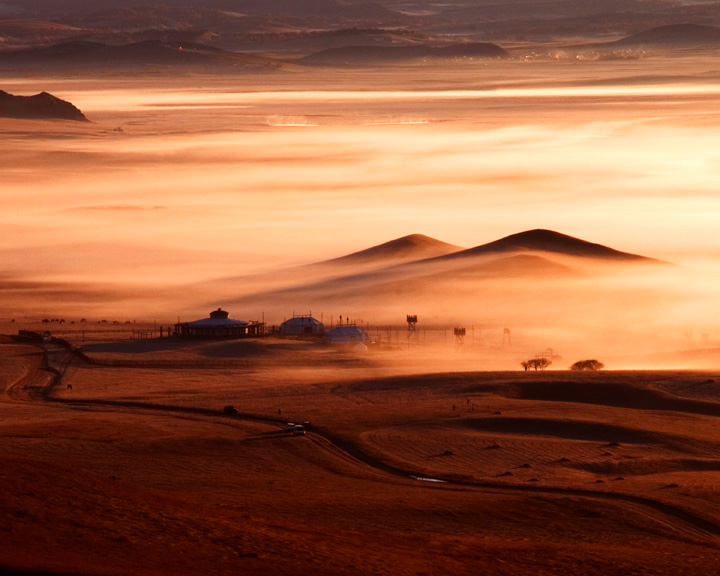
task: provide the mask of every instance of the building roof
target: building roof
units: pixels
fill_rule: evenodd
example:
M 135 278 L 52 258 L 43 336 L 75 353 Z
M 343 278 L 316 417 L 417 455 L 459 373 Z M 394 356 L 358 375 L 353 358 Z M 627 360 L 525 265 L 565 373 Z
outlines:
M 249 322 L 242 320 L 229 319 L 229 313 L 218 308 L 216 311 L 211 312 L 209 318 L 197 320 L 187 324 L 190 326 L 201 327 L 224 326 L 244 326 L 249 324 Z
M 310 316 L 296 316 L 290 319 L 289 319 L 281 324 L 291 326 L 296 325 L 322 325 L 322 323 L 316 319 Z
M 349 342 L 358 341 L 364 341 L 369 339 L 368 335 L 365 331 L 358 327 L 353 325 L 343 325 L 335 328 L 325 333 L 325 338 L 330 341 L 345 341 Z
M 334 328 L 327 333 L 329 334 L 336 335 L 357 335 L 366 333 L 362 329 L 355 325 L 345 325 Z

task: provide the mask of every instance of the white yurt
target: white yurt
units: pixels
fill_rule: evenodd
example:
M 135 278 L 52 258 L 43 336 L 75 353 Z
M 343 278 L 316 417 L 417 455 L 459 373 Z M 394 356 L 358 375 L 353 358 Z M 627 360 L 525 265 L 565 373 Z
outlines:
M 294 315 L 293 318 L 287 320 L 281 324 L 280 329 L 281 336 L 321 336 L 325 333 L 324 324 L 316 319 L 309 315 Z
M 367 333 L 356 325 L 342 325 L 344 326 L 339 326 L 329 331 L 325 334 L 325 341 L 332 345 L 364 344 L 369 341 L 369 337 Z

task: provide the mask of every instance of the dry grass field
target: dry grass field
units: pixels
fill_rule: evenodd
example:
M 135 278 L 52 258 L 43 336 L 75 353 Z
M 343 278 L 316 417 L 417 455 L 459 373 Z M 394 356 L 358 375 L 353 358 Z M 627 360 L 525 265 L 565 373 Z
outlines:
M 87 343 L 80 356 L 52 343 L 41 347 L 4 339 L 0 345 L 2 400 L 0 404 L 0 564 L 6 572 L 84 574 L 509 574 L 715 574 L 720 560 L 720 432 L 720 373 L 682 372 L 448 372 L 396 350 L 357 356 L 294 340 L 181 343 L 168 340 Z M 312 421 L 312 431 L 296 438 L 284 431 L 285 422 Z M 231 403 L 239 414 L 223 416 L 222 407 Z

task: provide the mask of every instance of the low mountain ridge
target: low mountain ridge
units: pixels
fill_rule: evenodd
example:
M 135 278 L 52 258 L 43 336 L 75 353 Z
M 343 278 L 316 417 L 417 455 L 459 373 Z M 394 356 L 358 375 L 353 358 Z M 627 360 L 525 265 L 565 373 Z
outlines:
M 175 66 L 231 67 L 242 66 L 281 66 L 281 62 L 263 57 L 227 51 L 203 44 L 153 40 L 147 40 L 138 42 L 117 45 L 86 41 L 68 41 L 46 47 L 0 52 L 0 68 L 19 68 L 28 67 L 49 68 L 78 66 L 84 68 L 110 67 Z
M 33 96 L 16 96 L 0 90 L 0 117 L 27 119 L 58 119 L 87 122 L 88 120 L 80 110 L 71 103 L 56 97 L 46 92 L 43 92 Z
M 656 27 L 631 35 L 611 44 L 626 46 L 638 46 L 643 45 L 685 47 L 714 46 L 720 46 L 720 28 L 712 26 L 689 23 L 682 23 Z
M 400 46 L 346 46 L 335 48 L 329 48 L 309 55 L 301 59 L 300 62 L 310 64 L 367 64 L 415 60 L 428 57 L 435 58 L 505 58 L 509 56 L 508 52 L 495 43 L 461 43 L 442 46 L 432 46 L 424 44 Z

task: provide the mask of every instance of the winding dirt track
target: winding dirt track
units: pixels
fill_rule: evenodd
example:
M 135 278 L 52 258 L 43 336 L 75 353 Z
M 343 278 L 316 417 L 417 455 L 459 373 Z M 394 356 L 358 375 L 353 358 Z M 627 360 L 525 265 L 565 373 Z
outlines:
M 8 401 L 15 402 L 22 402 L 44 400 L 48 390 L 54 384 L 53 380 L 62 376 L 50 373 L 45 365 L 44 356 L 38 353 L 35 358 L 27 357 L 23 359 L 24 371 L 20 378 L 7 386 L 4 391 Z
M 497 493 L 522 493 L 540 495 L 578 497 L 590 500 L 620 504 L 635 514 L 648 518 L 675 531 L 678 535 L 720 550 L 720 524 L 698 516 L 681 508 L 649 498 L 619 493 L 543 486 L 513 485 L 476 481 L 460 481 L 438 477 L 432 479 L 422 478 L 422 474 L 409 470 L 399 469 L 367 454 L 351 441 L 330 431 L 316 427 L 306 435 L 314 446 L 331 454 L 336 458 L 361 464 L 394 477 L 406 480 L 417 479 L 417 484 L 412 487 L 421 489 L 472 490 Z M 42 361 L 29 365 L 26 374 L 5 389 L 7 401 L 19 403 L 40 402 L 127 411 L 144 411 L 204 418 L 237 420 L 274 425 L 284 429 L 285 420 L 249 413 L 239 413 L 232 416 L 225 416 L 214 410 L 135 401 L 92 400 L 75 400 L 51 397 L 52 389 L 60 385 L 65 371 L 72 363 L 84 361 L 82 356 L 70 351 L 58 354 L 58 349 L 54 349 L 54 361 L 50 363 L 47 347 L 42 347 L 43 352 Z

